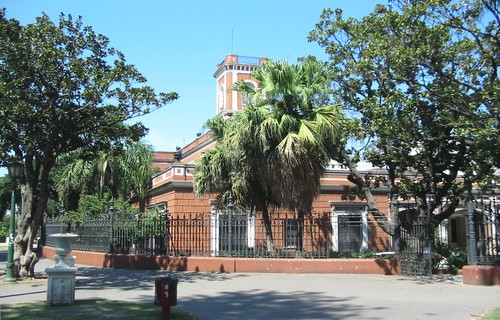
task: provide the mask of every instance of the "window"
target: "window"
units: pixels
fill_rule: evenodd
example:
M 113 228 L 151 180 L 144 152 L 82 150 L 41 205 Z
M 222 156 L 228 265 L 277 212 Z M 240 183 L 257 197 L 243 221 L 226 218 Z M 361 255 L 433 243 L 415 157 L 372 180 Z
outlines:
M 338 253 L 360 252 L 363 236 L 363 231 L 362 224 L 361 215 L 340 215 L 338 222 Z
M 294 219 L 286 219 L 285 222 L 284 227 L 284 231 L 285 247 L 288 248 L 295 248 L 299 249 L 299 224 L 298 220 Z
M 342 201 L 344 202 L 330 202 L 332 209 L 332 226 L 333 230 L 332 245 L 332 250 L 340 253 L 355 252 L 359 252 L 368 249 L 368 227 L 366 207 L 366 203 Z
M 247 222 L 247 215 L 232 215 L 230 222 L 227 214 L 220 214 L 219 217 L 219 240 L 218 251 L 233 251 L 244 250 L 247 246 L 247 229 L 248 231 Z
M 148 206 L 146 211 L 148 214 L 149 215 L 156 215 L 154 216 L 164 215 L 167 211 L 167 203 L 165 202 L 161 202 L 153 205 Z
M 212 208 L 211 223 L 211 247 L 212 255 L 223 255 L 230 251 L 234 254 L 239 254 L 255 247 L 255 215 L 249 210 L 235 210 L 231 216 L 231 220 L 229 220 L 229 216 L 225 207 L 218 207 L 215 201 L 211 201 Z

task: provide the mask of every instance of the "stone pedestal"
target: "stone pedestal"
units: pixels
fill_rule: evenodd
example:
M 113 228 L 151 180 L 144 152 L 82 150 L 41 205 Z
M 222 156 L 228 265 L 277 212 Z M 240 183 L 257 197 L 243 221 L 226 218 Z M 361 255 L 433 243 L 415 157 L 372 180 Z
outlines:
M 71 251 L 71 239 L 77 238 L 77 235 L 68 233 L 49 234 L 49 237 L 53 237 L 56 243 L 55 250 L 57 254 L 54 258 L 56 265 L 52 268 L 45 268 L 48 277 L 47 302 L 50 305 L 69 305 L 74 303 L 75 297 L 75 274 L 78 268 L 74 267 L 75 256 L 68 256 Z
M 78 268 L 74 267 L 70 267 L 62 268 L 55 267 L 53 268 L 45 268 L 48 277 L 47 298 L 47 303 L 51 305 L 69 305 L 74 303 L 75 299 L 75 274 Z

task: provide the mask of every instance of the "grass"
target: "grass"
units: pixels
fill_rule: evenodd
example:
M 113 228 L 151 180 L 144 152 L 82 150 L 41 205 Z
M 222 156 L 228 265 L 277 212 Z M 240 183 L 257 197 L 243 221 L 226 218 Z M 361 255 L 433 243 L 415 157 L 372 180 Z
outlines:
M 500 320 L 500 308 L 494 308 L 496 309 L 491 309 L 486 311 L 481 317 L 480 319 L 483 320 Z
M 122 301 L 100 300 L 77 300 L 73 305 L 63 306 L 50 306 L 43 302 L 0 305 L 0 320 L 14 319 L 33 320 L 50 320 L 54 319 L 63 320 L 84 320 L 107 319 L 133 320 L 148 319 L 157 319 L 161 318 L 161 307 L 153 304 Z M 169 320 L 197 320 L 196 316 L 190 312 L 173 306 L 170 310 Z

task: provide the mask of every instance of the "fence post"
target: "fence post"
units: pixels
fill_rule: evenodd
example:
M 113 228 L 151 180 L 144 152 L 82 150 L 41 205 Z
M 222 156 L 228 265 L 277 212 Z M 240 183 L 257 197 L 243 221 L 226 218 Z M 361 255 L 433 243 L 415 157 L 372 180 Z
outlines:
M 228 253 L 229 257 L 232 257 L 232 219 L 233 209 L 234 207 L 232 193 L 230 192 L 229 194 L 227 207 L 228 215 Z
M 108 212 L 108 217 L 110 220 L 110 224 L 109 243 L 109 247 L 110 253 L 114 253 L 113 235 L 114 233 L 114 201 L 112 198 L 111 203 Z
M 467 192 L 466 199 L 466 206 L 467 212 L 466 210 L 467 224 L 467 237 L 468 241 L 467 246 L 467 250 L 468 264 L 473 265 L 477 265 L 477 258 L 476 237 L 474 221 L 474 214 L 475 206 L 473 202 L 472 187 L 471 181 L 465 180 Z

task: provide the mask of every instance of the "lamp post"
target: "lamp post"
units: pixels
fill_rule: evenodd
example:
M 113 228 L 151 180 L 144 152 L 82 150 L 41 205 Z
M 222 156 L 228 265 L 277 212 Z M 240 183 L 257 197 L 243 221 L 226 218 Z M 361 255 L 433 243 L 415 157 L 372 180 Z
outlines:
M 427 212 L 427 216 L 425 220 L 426 235 L 425 244 L 425 253 L 427 254 L 428 264 L 429 270 L 428 271 L 430 276 L 432 276 L 433 267 L 432 262 L 432 248 L 434 240 L 434 236 L 432 224 L 432 217 L 433 211 L 431 207 L 434 205 L 434 194 L 426 194 Z
M 14 265 L 13 261 L 14 251 L 14 242 L 15 220 L 15 191 L 17 183 L 17 179 L 23 176 L 23 172 L 24 166 L 22 161 L 15 161 L 6 164 L 12 183 L 11 206 L 10 212 L 9 235 L 9 239 L 8 254 L 6 268 L 6 275 L 4 279 L 4 283 L 16 283 L 16 278 L 14 274 Z
M 228 204 L 227 202 L 228 222 L 228 249 L 229 257 L 232 257 L 232 249 L 233 243 L 232 239 L 233 235 L 232 225 L 233 223 L 232 218 L 234 205 L 233 200 L 232 192 L 230 191 L 229 190 Z

